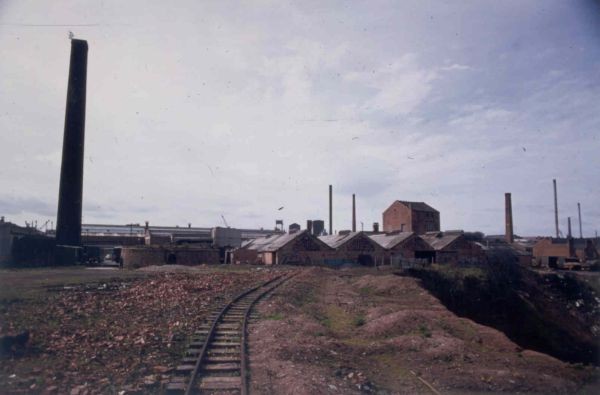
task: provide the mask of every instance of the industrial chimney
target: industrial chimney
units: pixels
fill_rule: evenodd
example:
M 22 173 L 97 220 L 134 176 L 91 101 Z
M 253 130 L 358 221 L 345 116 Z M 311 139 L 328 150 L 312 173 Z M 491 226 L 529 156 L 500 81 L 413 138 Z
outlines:
M 83 183 L 84 148 L 86 97 L 86 83 L 88 46 L 85 40 L 72 39 L 66 108 L 60 180 L 58 210 L 56 232 L 56 244 L 64 246 L 81 246 L 82 199 Z
M 571 221 L 571 217 L 568 217 L 568 236 L 567 236 L 569 239 L 572 238 Z
M 582 232 L 582 228 L 581 211 L 581 207 L 579 201 L 577 204 L 578 208 L 579 226 L 580 239 L 581 238 L 583 238 Z
M 333 234 L 332 217 L 332 186 L 330 183 L 329 188 L 329 233 L 330 235 Z
M 505 193 L 505 238 L 507 243 L 511 244 L 514 242 L 513 221 L 512 214 L 512 210 L 511 193 Z
M 556 179 L 553 179 L 554 197 L 554 201 L 555 221 L 555 228 L 556 238 L 559 238 L 559 234 L 558 215 L 557 194 L 557 190 Z
M 355 194 L 353 194 L 352 197 L 352 232 L 356 232 L 356 211 L 355 198 Z

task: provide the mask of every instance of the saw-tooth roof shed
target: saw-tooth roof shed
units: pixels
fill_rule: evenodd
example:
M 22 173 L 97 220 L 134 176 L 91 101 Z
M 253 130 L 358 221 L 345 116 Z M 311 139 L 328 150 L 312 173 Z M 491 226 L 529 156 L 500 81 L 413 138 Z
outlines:
M 371 239 L 386 249 L 391 249 L 398 245 L 407 240 L 414 235 L 414 232 L 396 232 L 398 233 L 382 234 L 374 234 L 369 236 Z

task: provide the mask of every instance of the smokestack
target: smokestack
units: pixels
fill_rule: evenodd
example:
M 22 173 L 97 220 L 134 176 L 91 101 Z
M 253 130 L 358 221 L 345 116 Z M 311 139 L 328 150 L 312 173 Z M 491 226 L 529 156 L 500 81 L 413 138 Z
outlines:
M 556 179 L 553 179 L 554 197 L 554 201 L 555 221 L 555 226 L 556 238 L 559 238 L 559 234 L 558 215 L 557 194 L 557 190 Z
M 329 188 L 329 233 L 330 235 L 333 234 L 332 217 L 332 186 L 330 183 Z
M 581 207 L 579 202 L 577 203 L 578 209 L 578 214 L 579 224 L 579 228 L 580 238 L 583 238 L 582 232 L 582 228 L 581 211 Z
M 356 211 L 355 198 L 355 194 L 353 194 L 352 197 L 352 232 L 356 232 Z
M 512 244 L 514 241 L 513 225 L 512 210 L 511 193 L 505 193 L 505 238 L 507 243 Z
M 568 236 L 566 236 L 570 239 L 572 237 L 571 224 L 571 217 L 568 217 Z
M 307 220 L 306 227 L 308 233 L 314 235 L 313 230 L 313 221 L 311 220 Z
M 56 232 L 56 245 L 80 246 L 81 242 L 82 196 L 83 184 L 84 145 L 85 125 L 86 92 L 87 57 L 88 46 L 85 40 L 72 39 L 69 72 L 63 144 Z

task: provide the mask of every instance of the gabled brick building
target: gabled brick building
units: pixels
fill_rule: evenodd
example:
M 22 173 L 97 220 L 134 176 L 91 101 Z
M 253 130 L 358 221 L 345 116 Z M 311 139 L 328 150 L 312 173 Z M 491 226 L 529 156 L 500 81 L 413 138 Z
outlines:
M 320 236 L 319 239 L 336 251 L 334 257 L 326 262 L 335 266 L 346 263 L 357 263 L 366 266 L 374 266 L 384 264 L 385 258 L 387 254 L 386 250 L 380 245 L 374 241 L 364 232 L 351 232 L 343 234 Z
M 423 202 L 412 202 L 396 200 L 383 213 L 383 231 L 387 233 L 392 232 L 413 232 L 417 234 L 423 234 L 427 232 L 440 231 L 440 212 Z

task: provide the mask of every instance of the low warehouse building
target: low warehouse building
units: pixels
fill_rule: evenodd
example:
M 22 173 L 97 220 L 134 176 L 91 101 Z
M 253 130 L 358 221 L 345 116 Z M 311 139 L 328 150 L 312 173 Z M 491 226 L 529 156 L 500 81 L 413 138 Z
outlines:
M 251 240 L 233 252 L 232 262 L 237 263 L 255 263 L 268 265 L 275 264 L 314 265 L 324 264 L 326 259 L 329 259 L 332 255 L 333 250 L 326 244 L 305 230 L 293 233 L 275 235 Z
M 327 260 L 326 264 L 337 266 L 348 263 L 356 263 L 367 266 L 374 266 L 384 264 L 386 256 L 386 249 L 374 241 L 364 232 L 349 232 L 344 234 L 320 236 L 319 239 L 335 250 L 335 257 Z
M 419 236 L 413 232 L 397 232 L 385 234 L 375 234 L 368 236 L 386 250 L 386 264 L 398 264 L 402 261 L 413 260 L 421 260 L 429 262 L 433 262 L 435 258 L 435 250 Z
M 454 231 L 452 232 L 429 232 L 420 236 L 427 243 L 435 250 L 435 258 L 434 262 L 439 263 L 479 262 L 485 259 L 485 254 L 481 247 L 475 243 L 466 239 L 463 231 Z

